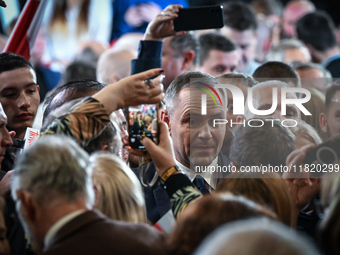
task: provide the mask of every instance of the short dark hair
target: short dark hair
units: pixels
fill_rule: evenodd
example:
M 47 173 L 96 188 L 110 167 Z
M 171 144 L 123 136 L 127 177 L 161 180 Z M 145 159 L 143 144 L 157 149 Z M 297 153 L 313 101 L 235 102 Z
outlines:
M 326 114 L 328 113 L 330 106 L 332 100 L 337 92 L 340 91 L 340 82 L 336 81 L 338 82 L 334 82 L 331 86 L 327 88 L 326 92 L 325 103 L 325 110 Z
M 301 87 L 301 80 L 299 76 L 295 70 L 290 66 L 282 62 L 276 61 L 268 61 L 260 66 L 255 70 L 253 74 L 253 78 L 258 81 L 261 82 L 268 80 L 277 80 L 285 82 L 292 82 L 295 86 L 296 87 Z
M 166 108 L 170 115 L 173 113 L 173 103 L 174 101 L 177 97 L 179 92 L 183 89 L 190 86 L 196 84 L 190 80 L 193 79 L 200 79 L 201 82 L 208 84 L 213 87 L 217 84 L 220 84 L 218 80 L 216 78 L 209 74 L 204 73 L 199 71 L 189 71 L 180 75 L 175 79 L 172 81 L 167 90 L 165 94 L 164 100 L 165 102 Z M 226 93 L 224 89 L 218 89 L 218 90 L 222 96 L 222 100 L 226 101 Z
M 282 126 L 279 121 L 266 121 L 266 119 L 276 119 L 272 117 L 257 117 L 256 119 L 252 119 L 251 125 L 256 126 L 264 125 L 258 128 L 247 125 L 243 126 L 239 126 L 234 129 L 234 136 L 232 140 L 230 151 L 230 160 L 239 168 L 242 166 L 259 166 L 267 165 L 276 166 L 285 165 L 287 156 L 295 149 L 295 137 L 289 128 Z
M 175 50 L 175 57 L 179 57 L 180 56 L 185 52 L 191 50 L 195 51 L 195 56 L 193 61 L 194 65 L 197 65 L 199 61 L 199 53 L 200 49 L 198 40 L 194 33 L 190 31 L 183 35 L 179 36 L 173 36 L 170 41 L 170 47 Z
M 96 80 L 96 68 L 93 64 L 82 61 L 75 61 L 68 65 L 64 72 L 62 76 L 62 84 L 64 84 L 73 81 L 85 80 L 87 79 Z
M 225 26 L 229 27 L 235 30 L 242 31 L 248 30 L 250 29 L 256 32 L 258 25 L 256 14 L 252 6 L 246 3 L 240 2 L 228 2 L 223 5 L 224 15 Z
M 91 80 L 84 80 L 80 81 L 73 81 L 65 84 L 54 89 L 50 95 L 45 99 L 45 103 L 44 104 L 46 107 L 43 116 L 43 122 L 47 115 L 55 109 L 62 105 L 63 103 L 79 98 L 91 95 L 97 92 L 106 86 L 106 85 L 97 81 Z M 52 104 L 53 99 L 60 93 L 64 91 L 68 91 L 67 97 L 62 100 L 59 101 Z
M 32 64 L 23 57 L 19 55 L 13 53 L 7 52 L 2 52 L 4 53 L 0 53 L 0 74 L 3 72 L 14 70 L 19 68 L 23 68 L 26 67 L 31 69 L 34 70 Z
M 315 11 L 317 12 L 307 14 L 297 21 L 296 28 L 298 39 L 302 40 L 306 44 L 310 45 L 317 50 L 323 52 L 336 46 L 337 45 L 336 38 L 334 31 L 335 26 L 330 16 L 326 12 L 322 11 Z
M 200 49 L 200 65 L 203 65 L 204 61 L 208 58 L 210 50 L 214 50 L 213 49 L 222 51 L 227 52 L 235 51 L 237 48 L 236 44 L 229 38 L 221 34 L 213 33 L 209 33 L 203 35 L 199 37 Z

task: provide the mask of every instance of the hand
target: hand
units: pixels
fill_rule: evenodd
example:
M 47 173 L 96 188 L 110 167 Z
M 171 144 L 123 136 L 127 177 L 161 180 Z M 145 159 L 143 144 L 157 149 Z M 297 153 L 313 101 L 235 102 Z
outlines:
M 147 3 L 143 3 L 138 5 L 138 8 L 139 14 L 143 21 L 147 23 L 151 22 L 158 14 L 160 11 L 161 13 L 161 8 L 158 4 L 151 2 Z
M 291 170 L 290 172 L 286 172 L 281 176 L 285 181 L 287 185 L 291 200 L 295 206 L 298 211 L 303 210 L 304 206 L 308 204 L 316 194 L 316 190 L 313 186 L 313 183 L 310 178 L 310 173 L 305 171 L 300 172 L 300 166 L 303 166 L 303 162 L 307 151 L 315 146 L 313 144 L 309 144 L 302 147 L 302 148 L 295 150 L 287 156 L 286 164 Z M 293 167 L 291 167 L 295 165 L 297 170 L 293 172 Z
M 104 88 L 95 94 L 93 97 L 103 104 L 109 114 L 118 109 L 141 104 L 154 104 L 159 103 L 163 99 L 162 86 L 161 81 L 163 76 L 161 75 L 151 81 L 149 85 L 144 81 L 149 79 L 154 76 L 159 75 L 163 70 L 159 68 L 156 68 L 124 78 L 117 82 L 109 85 Z
M 6 3 L 4 2 L 6 1 L 0 0 L 0 6 L 3 7 L 7 7 Z
M 182 35 L 186 32 L 176 32 L 174 29 L 173 20 L 178 17 L 178 11 L 183 7 L 180 5 L 169 5 L 152 20 L 149 24 L 144 35 L 144 40 L 162 40 L 166 37 L 176 35 Z
M 5 197 L 9 194 L 11 186 L 11 175 L 13 174 L 14 170 L 10 170 L 12 171 L 8 171 L 0 182 L 0 196 Z
M 144 137 L 141 141 L 142 145 L 143 144 L 150 155 L 155 165 L 156 169 L 156 170 L 161 177 L 166 171 L 168 169 L 171 167 L 176 165 L 171 140 L 169 133 L 167 124 L 164 122 L 159 122 L 159 133 L 160 131 L 159 138 L 159 143 L 157 146 L 151 139 Z

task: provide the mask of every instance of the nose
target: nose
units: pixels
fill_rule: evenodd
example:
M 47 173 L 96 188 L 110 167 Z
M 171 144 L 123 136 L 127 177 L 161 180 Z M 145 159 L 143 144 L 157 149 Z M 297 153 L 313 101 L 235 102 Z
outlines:
M 199 138 L 204 140 L 208 140 L 212 138 L 211 129 L 214 128 L 210 126 L 208 122 L 204 124 L 200 130 L 198 134 L 198 136 Z
M 30 106 L 30 102 L 28 97 L 25 93 L 24 91 L 23 94 L 22 92 L 19 98 L 18 107 L 21 108 L 29 108 Z

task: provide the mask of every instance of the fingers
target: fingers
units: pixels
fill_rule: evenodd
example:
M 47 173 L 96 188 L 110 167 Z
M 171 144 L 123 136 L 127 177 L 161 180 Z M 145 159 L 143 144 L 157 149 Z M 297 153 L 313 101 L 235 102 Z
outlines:
M 152 78 L 154 76 L 158 75 L 164 71 L 163 69 L 159 68 L 154 68 L 156 69 L 151 69 L 147 71 L 132 75 L 131 77 L 133 77 L 137 79 L 142 81 L 145 80 Z
M 16 134 L 16 132 L 14 131 L 9 131 L 9 134 L 11 138 L 14 138 Z

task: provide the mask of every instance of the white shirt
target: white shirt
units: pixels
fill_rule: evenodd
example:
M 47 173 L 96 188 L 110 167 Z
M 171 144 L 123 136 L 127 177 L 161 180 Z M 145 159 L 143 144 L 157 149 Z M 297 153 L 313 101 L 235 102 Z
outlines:
M 50 243 L 52 239 L 59 230 L 65 225 L 73 219 L 75 218 L 86 211 L 87 210 L 81 209 L 66 215 L 53 224 L 48 231 L 45 236 L 44 241 L 44 246 L 47 247 Z
M 197 175 L 200 175 L 208 184 L 213 190 L 215 190 L 217 185 L 217 178 L 215 178 L 213 177 L 213 173 L 209 173 L 208 171 L 203 173 L 198 173 L 188 168 L 179 162 L 175 159 L 175 163 L 184 174 L 187 175 L 191 182 L 193 182 Z M 212 162 L 209 166 L 215 166 L 216 168 L 218 161 L 218 155 Z M 211 191 L 210 189 L 209 191 Z

